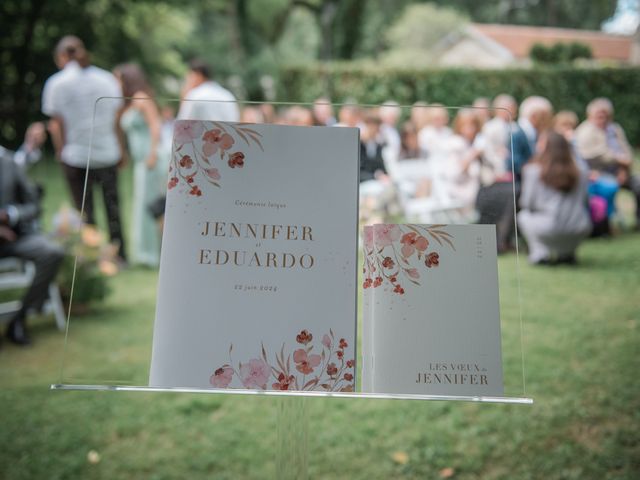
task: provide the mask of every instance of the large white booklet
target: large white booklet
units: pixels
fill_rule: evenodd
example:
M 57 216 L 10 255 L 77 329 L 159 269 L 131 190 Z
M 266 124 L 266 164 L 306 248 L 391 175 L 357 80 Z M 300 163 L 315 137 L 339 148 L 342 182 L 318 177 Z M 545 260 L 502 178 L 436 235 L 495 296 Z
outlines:
M 363 359 L 362 385 L 364 392 L 439 395 L 467 395 L 501 396 L 503 392 L 495 226 L 491 225 L 400 225 L 380 224 L 364 228 Z
M 357 224 L 359 138 L 357 129 L 260 125 L 185 120 L 176 122 L 167 197 L 149 385 L 157 387 L 232 388 L 334 391 L 353 391 L 355 379 Z

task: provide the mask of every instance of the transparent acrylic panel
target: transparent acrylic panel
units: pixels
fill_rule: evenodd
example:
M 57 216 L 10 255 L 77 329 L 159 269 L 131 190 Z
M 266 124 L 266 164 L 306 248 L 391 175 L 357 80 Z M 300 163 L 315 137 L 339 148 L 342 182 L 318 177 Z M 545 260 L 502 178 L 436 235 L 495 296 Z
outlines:
M 496 151 L 497 140 L 481 129 L 483 118 L 501 117 L 508 127 L 509 111 L 466 107 L 333 104 L 312 104 L 197 101 L 103 98 L 96 102 L 88 156 L 81 216 L 98 227 L 83 225 L 74 248 L 77 253 L 70 298 L 64 351 L 60 355 L 60 378 L 51 388 L 69 390 L 169 391 L 223 394 L 317 396 L 438 400 L 458 400 L 507 403 L 532 403 L 526 392 L 518 243 L 515 204 L 516 187 L 509 129 L 501 131 L 503 150 Z M 360 163 L 359 227 L 374 224 L 423 224 L 454 225 L 493 224 L 497 227 L 499 302 L 504 392 L 497 395 L 414 394 L 410 392 L 363 390 L 361 357 L 363 338 L 363 239 L 359 238 L 358 280 L 357 345 L 354 349 L 355 391 L 302 391 L 247 388 L 197 388 L 186 385 L 149 387 L 165 194 L 168 185 L 180 182 L 192 189 L 188 176 L 175 177 L 180 159 L 171 151 L 176 117 L 225 123 L 240 118 L 247 145 L 253 141 L 250 126 L 266 123 L 304 127 L 329 125 L 360 128 L 361 155 L 371 153 L 383 162 L 366 172 Z M 457 154 L 465 169 L 472 170 L 475 186 L 466 191 L 453 183 L 443 183 L 433 166 L 438 147 Z M 227 168 L 239 167 L 228 151 L 216 158 L 218 171 L 201 170 L 214 185 Z M 110 158 L 110 119 L 117 118 L 119 137 L 128 155 Z M 486 159 L 492 155 L 507 158 L 506 164 Z M 95 299 L 104 288 L 110 290 L 103 301 Z M 473 342 L 474 338 L 461 338 L 461 344 Z M 69 225 L 77 225 L 77 220 L 70 214 Z M 118 193 L 112 186 L 117 174 Z M 268 384 L 279 381 L 273 373 Z M 378 153 L 372 146 L 380 138 Z M 327 182 L 331 182 L 331 172 L 327 172 Z M 217 366 L 211 365 L 212 376 Z

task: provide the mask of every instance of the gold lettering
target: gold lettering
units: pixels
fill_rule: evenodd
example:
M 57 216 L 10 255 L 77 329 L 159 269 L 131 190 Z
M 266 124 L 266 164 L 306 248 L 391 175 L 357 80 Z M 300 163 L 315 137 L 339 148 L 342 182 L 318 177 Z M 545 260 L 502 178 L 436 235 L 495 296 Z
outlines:
M 229 258 L 229 256 L 227 252 L 223 250 L 217 250 L 216 253 L 216 257 L 215 264 L 218 265 L 223 265 L 227 263 Z M 221 254 L 224 254 L 224 261 L 222 262 L 221 263 L 220 258 Z
M 202 249 L 200 250 L 199 263 L 202 264 L 207 264 L 207 265 L 211 264 L 211 261 L 208 256 L 211 252 L 211 250 L 206 249 Z
M 287 240 L 296 240 L 298 239 L 297 234 L 297 226 L 287 226 Z
M 201 233 L 202 236 L 205 236 L 209 234 L 209 222 L 204 222 L 204 228 L 202 232 Z
M 299 262 L 301 267 L 305 269 L 308 269 L 314 266 L 314 259 L 311 255 L 305 254 L 300 257 Z M 308 266 L 305 266 L 304 262 L 305 258 L 309 259 L 308 264 Z
M 223 231 L 223 230 L 225 223 L 226 222 L 216 222 L 215 225 L 215 231 L 214 235 L 216 236 L 220 236 L 224 237 L 225 235 Z
M 234 263 L 236 266 L 240 266 L 244 265 L 246 258 L 246 251 L 241 252 L 237 251 L 234 251 Z M 238 254 L 241 253 L 242 253 L 242 263 L 239 263 L 238 258 Z
M 231 233 L 230 231 L 230 237 L 232 237 L 234 236 L 234 232 L 236 237 L 240 237 L 240 226 L 237 225 L 239 224 L 231 223 L 230 224 Z
M 279 234 L 282 227 L 282 225 L 272 225 L 272 239 L 276 239 Z
M 302 229 L 303 233 L 302 234 L 302 241 L 307 240 L 307 234 L 308 236 L 310 241 L 312 241 L 312 231 L 311 227 L 305 226 L 303 226 Z
M 268 252 L 266 255 L 266 267 L 270 267 L 271 265 L 272 262 L 274 267 L 278 268 L 277 267 L 276 253 Z
M 248 266 L 254 266 L 254 261 L 256 266 L 260 267 L 261 266 L 258 254 L 256 253 L 254 253 L 250 262 Z
M 482 385 L 486 385 L 488 384 L 487 380 L 487 376 L 485 375 L 480 375 L 480 384 Z
M 245 236 L 247 239 L 249 236 L 249 234 L 250 232 L 253 238 L 257 238 L 257 225 L 247 224 L 247 233 Z
M 291 254 L 285 253 L 283 253 L 282 260 L 282 268 L 290 268 L 294 266 L 295 266 L 296 261 L 295 257 Z M 289 259 L 291 263 L 287 266 L 287 259 Z

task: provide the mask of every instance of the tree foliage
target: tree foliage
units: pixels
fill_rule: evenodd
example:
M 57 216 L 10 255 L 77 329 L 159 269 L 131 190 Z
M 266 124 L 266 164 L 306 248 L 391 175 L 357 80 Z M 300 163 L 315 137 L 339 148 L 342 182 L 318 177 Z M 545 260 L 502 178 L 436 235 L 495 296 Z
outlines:
M 474 21 L 595 28 L 615 11 L 615 0 L 595 0 L 585 2 L 578 0 L 433 0 L 429 3 L 422 0 L 200 0 L 196 2 L 189 0 L 1 0 L 0 8 L 0 144 L 16 148 L 29 122 L 39 118 L 41 90 L 45 80 L 56 71 L 51 51 L 62 35 L 75 34 L 84 40 L 96 65 L 109 69 L 122 62 L 136 61 L 144 68 L 158 93 L 176 96 L 186 61 L 195 56 L 201 57 L 211 63 L 217 78 L 241 97 L 256 100 L 264 98 L 264 77 L 277 79 L 284 65 L 307 63 L 317 59 L 323 60 L 384 59 L 403 64 L 428 63 L 424 48 L 468 18 Z
M 413 4 L 406 7 L 403 12 L 389 28 L 386 37 L 389 48 L 382 57 L 385 63 L 398 66 L 409 65 L 413 66 L 420 65 L 429 65 L 431 58 L 431 52 L 435 46 L 446 37 L 461 30 L 468 20 L 465 16 L 450 8 L 439 7 L 432 4 Z

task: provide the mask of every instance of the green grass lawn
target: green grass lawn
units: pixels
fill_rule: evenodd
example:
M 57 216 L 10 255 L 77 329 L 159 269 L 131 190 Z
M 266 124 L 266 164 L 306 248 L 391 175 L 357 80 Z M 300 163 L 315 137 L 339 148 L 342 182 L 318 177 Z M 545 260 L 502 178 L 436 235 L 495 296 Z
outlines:
M 228 395 L 49 391 L 49 384 L 59 382 L 64 337 L 47 317 L 31 322 L 35 346 L 24 350 L 5 343 L 0 350 L 0 479 L 277 478 L 276 459 L 286 457 L 286 441 L 296 441 L 307 423 L 308 477 L 333 479 L 444 478 L 453 470 L 454 479 L 637 479 L 640 474 L 640 358 L 639 354 L 640 292 L 640 236 L 625 233 L 611 240 L 590 240 L 578 252 L 582 263 L 576 268 L 533 268 L 521 262 L 527 392 L 536 402 L 531 406 L 395 400 L 262 398 Z M 81 383 L 145 383 L 148 368 L 157 275 L 153 271 L 133 268 L 120 273 L 113 281 L 114 293 L 88 315 L 72 319 L 63 380 Z M 514 255 L 500 258 L 505 374 L 507 386 L 515 385 L 511 393 L 521 393 L 519 337 Z M 66 192 L 55 165 L 40 165 L 34 174 L 48 183 L 45 216 L 50 219 Z M 128 199 L 129 174 L 125 174 L 122 187 Z

